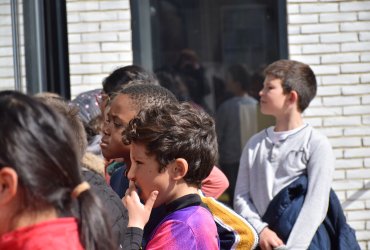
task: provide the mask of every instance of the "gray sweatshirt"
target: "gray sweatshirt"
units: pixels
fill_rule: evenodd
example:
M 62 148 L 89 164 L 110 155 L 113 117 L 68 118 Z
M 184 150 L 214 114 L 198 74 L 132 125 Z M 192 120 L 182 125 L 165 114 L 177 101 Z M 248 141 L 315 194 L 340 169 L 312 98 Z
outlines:
M 308 188 L 304 203 L 296 222 L 292 230 L 286 245 L 288 249 L 307 249 L 317 229 L 324 219 L 328 208 L 329 194 L 332 182 L 335 158 L 330 143 L 326 137 L 309 125 L 306 125 L 292 132 L 287 131 L 286 136 L 280 136 L 280 139 L 276 140 L 277 136 L 273 131 L 273 127 L 264 130 L 255 135 L 249 140 L 242 153 L 239 169 L 235 192 L 234 205 L 234 209 L 245 218 L 256 228 L 259 234 L 266 225 L 261 219 L 270 202 L 279 191 L 293 182 L 300 176 L 304 174 L 308 175 Z

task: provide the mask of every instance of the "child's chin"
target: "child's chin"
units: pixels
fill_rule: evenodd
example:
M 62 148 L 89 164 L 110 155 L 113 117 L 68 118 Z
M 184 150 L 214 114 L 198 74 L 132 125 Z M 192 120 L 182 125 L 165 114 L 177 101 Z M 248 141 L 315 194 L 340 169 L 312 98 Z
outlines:
M 156 208 L 160 206 L 160 205 L 155 203 L 153 206 L 153 208 Z
M 146 202 L 148 198 L 149 197 L 145 195 L 142 191 L 140 187 L 136 184 L 135 184 L 137 192 L 139 197 L 142 202 Z
M 141 202 L 145 204 L 149 198 L 151 196 L 146 196 L 141 192 L 140 194 L 139 192 L 139 197 L 141 201 Z M 159 204 L 158 199 L 154 202 L 153 208 L 159 207 L 161 204 Z
M 154 202 L 153 208 L 156 208 L 160 206 L 161 205 L 158 199 Z

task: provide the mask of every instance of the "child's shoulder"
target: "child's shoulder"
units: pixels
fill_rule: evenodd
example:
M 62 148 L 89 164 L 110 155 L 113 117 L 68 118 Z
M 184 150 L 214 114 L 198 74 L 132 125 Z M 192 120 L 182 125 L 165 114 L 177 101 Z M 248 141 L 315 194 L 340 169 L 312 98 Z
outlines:
M 153 238 L 149 241 L 149 245 L 152 243 L 157 245 L 163 243 L 162 245 L 169 249 L 181 249 L 185 248 L 190 249 L 218 249 L 219 240 L 218 239 L 217 228 L 211 213 L 204 207 L 199 205 L 195 205 L 180 209 L 175 211 L 166 217 L 157 227 L 153 233 Z M 182 242 L 187 242 L 185 247 Z
M 322 142 L 329 143 L 329 141 L 325 134 L 322 133 L 322 132 L 311 125 L 309 124 L 305 124 L 302 128 L 290 135 L 294 140 L 298 140 L 305 145 L 310 144 L 317 144 L 318 142 Z
M 310 144 L 316 144 L 325 145 L 329 147 L 332 147 L 329 145 L 331 145 L 327 136 L 321 131 L 311 126 L 310 140 Z
M 273 128 L 272 125 L 271 127 L 265 128 L 260 131 L 256 133 L 248 140 L 247 145 L 253 145 L 260 142 L 261 141 L 267 138 L 268 138 L 268 130 Z
M 191 219 L 200 220 L 206 220 L 209 218 L 207 217 L 212 218 L 212 214 L 211 213 L 208 209 L 201 205 L 196 205 L 192 206 L 189 206 L 175 211 L 168 216 L 168 219 L 182 220 L 187 221 L 191 218 Z
M 203 204 L 201 198 L 198 194 L 187 194 L 177 199 L 166 205 L 167 215 L 164 220 L 174 220 L 183 221 L 200 220 L 208 219 L 208 217 L 212 218 L 212 214 L 210 212 Z
M 216 230 L 216 226 L 211 213 L 208 209 L 201 205 L 195 205 L 193 206 L 189 206 L 175 211 L 166 216 L 158 226 L 161 228 L 157 230 L 162 230 L 169 227 L 173 229 L 178 228 L 175 230 L 184 230 L 186 231 L 190 229 L 192 231 L 203 231 L 203 228 L 213 229 Z M 200 224 L 202 227 L 199 227 Z

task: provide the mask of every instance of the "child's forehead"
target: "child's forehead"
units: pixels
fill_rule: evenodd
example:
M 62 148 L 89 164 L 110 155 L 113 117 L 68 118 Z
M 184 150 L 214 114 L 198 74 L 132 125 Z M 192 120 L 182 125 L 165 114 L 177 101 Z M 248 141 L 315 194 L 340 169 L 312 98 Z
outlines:
M 123 104 L 132 106 L 133 105 L 133 101 L 132 97 L 126 94 L 120 93 L 115 96 L 112 101 L 111 106 L 118 106 L 123 105 Z
M 146 159 L 150 157 L 151 156 L 147 150 L 147 148 L 145 144 L 144 143 L 132 142 L 131 145 L 131 150 L 132 156 L 140 158 L 144 158 Z
M 124 114 L 128 112 L 133 113 L 138 113 L 138 110 L 133 100 L 130 96 L 123 94 L 118 94 L 113 100 L 110 106 L 110 111 L 117 114 Z
M 273 75 L 266 75 L 265 79 L 265 83 L 272 84 L 282 84 L 283 81 L 280 78 Z

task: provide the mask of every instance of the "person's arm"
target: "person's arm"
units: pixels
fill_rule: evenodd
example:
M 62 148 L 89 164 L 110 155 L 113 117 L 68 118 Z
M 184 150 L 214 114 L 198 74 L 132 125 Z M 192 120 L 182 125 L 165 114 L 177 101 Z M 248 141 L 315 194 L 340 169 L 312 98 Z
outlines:
M 264 250 L 268 250 L 283 245 L 283 241 L 276 235 L 276 233 L 269 229 L 267 223 L 263 222 L 261 218 L 256 209 L 252 199 L 249 194 L 251 190 L 250 191 L 249 184 L 249 175 L 248 146 L 246 146 L 243 151 L 240 161 L 239 171 L 236 184 L 234 202 L 234 210 L 238 213 L 243 217 L 249 221 L 259 234 L 259 246 Z
M 240 161 L 240 162 L 237 180 L 235 189 L 234 206 L 234 210 L 243 217 L 247 219 L 257 231 L 259 234 L 267 225 L 267 223 L 264 223 L 261 218 L 256 209 L 252 199 L 250 196 L 249 179 L 249 173 L 248 146 L 244 148 Z
M 214 166 L 211 171 L 210 175 L 205 179 L 202 181 L 202 185 L 201 189 L 203 193 L 207 196 L 212 197 L 216 199 L 228 188 L 229 184 L 229 182 L 227 178 L 223 172 L 216 166 Z
M 137 250 L 141 249 L 141 245 L 143 237 L 143 229 L 135 227 L 128 227 L 125 233 L 124 238 L 123 244 L 121 247 L 122 249 L 129 250 Z
M 328 207 L 330 190 L 333 176 L 335 158 L 329 141 L 323 136 L 319 136 L 311 139 L 310 146 L 311 147 L 309 159 L 307 166 L 308 184 L 308 188 L 302 208 L 290 234 L 287 244 L 288 249 L 307 249 L 313 237 L 326 215 Z
M 276 233 L 269 228 L 267 223 L 262 221 L 262 219 L 257 210 L 253 202 L 254 202 L 250 194 L 250 193 L 254 191 L 250 189 L 249 183 L 250 179 L 249 172 L 250 160 L 249 162 L 250 154 L 250 145 L 254 144 L 252 137 L 248 142 L 242 153 L 240 160 L 239 170 L 235 188 L 234 206 L 234 210 L 248 221 L 256 230 L 259 236 L 259 245 L 262 250 L 268 249 L 267 250 L 276 248 L 284 246 L 284 242 L 278 237 Z M 259 164 L 257 161 L 253 164 Z
M 144 227 L 148 221 L 155 201 L 158 195 L 158 191 L 153 191 L 148 199 L 144 205 L 140 201 L 137 190 L 133 181 L 130 181 L 129 186 L 122 201 L 125 207 L 127 208 L 129 217 L 128 226 L 125 236 L 124 240 L 123 249 L 140 249 L 141 244 L 142 240 L 143 232 Z

